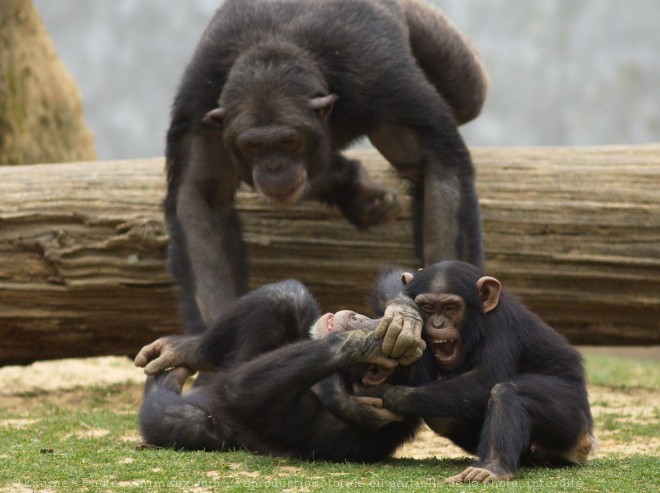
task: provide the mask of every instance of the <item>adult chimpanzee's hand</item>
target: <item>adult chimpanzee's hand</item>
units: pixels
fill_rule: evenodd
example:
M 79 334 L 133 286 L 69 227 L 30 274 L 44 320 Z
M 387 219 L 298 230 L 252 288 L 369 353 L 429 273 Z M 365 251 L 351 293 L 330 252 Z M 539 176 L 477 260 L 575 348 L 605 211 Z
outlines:
M 153 342 L 143 347 L 134 359 L 134 366 L 143 367 L 146 375 L 155 375 L 170 368 L 179 367 L 185 367 L 197 370 L 201 370 L 195 356 L 198 344 L 199 337 L 191 336 L 169 336 L 160 338 Z
M 410 365 L 421 357 L 426 346 L 425 342 L 422 338 L 423 321 L 414 301 L 401 294 L 391 301 L 388 305 L 382 318 L 374 332 L 374 338 L 383 339 L 382 348 L 383 354 L 397 360 L 401 365 Z

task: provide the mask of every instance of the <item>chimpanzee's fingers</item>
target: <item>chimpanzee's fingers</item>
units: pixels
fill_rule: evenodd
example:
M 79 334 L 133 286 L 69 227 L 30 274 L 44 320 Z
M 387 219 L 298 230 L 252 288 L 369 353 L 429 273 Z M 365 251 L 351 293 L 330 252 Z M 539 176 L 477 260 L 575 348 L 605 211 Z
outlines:
M 368 361 L 371 363 L 380 365 L 388 369 L 390 369 L 395 368 L 398 364 L 399 363 L 395 360 L 384 356 L 377 356 Z
M 174 360 L 171 353 L 165 352 L 158 357 L 152 361 L 149 362 L 144 368 L 144 373 L 148 375 L 154 375 L 159 373 L 169 368 L 178 366 Z
M 385 408 L 374 410 L 379 416 L 382 421 L 391 422 L 399 422 L 404 420 L 404 416 L 393 412 Z
M 404 328 L 399 334 L 397 338 L 394 346 L 389 354 L 390 357 L 398 359 L 408 351 L 411 347 L 416 346 L 414 337 L 412 333 L 407 331 L 406 332 Z
M 423 349 L 418 346 L 407 352 L 397 360 L 402 366 L 409 366 L 422 357 Z
M 353 396 L 352 398 L 361 404 L 371 406 L 369 407 L 382 408 L 383 406 L 383 400 L 377 397 L 363 396 Z
M 157 340 L 143 347 L 136 356 L 134 360 L 134 365 L 138 367 L 145 367 L 149 361 L 153 359 L 159 355 L 161 350 L 161 345 L 160 340 Z
M 403 328 L 402 321 L 400 317 L 396 317 L 391 321 L 383 338 L 382 351 L 386 356 L 393 356 L 392 353 Z
M 377 340 L 381 339 L 386 333 L 392 321 L 394 314 L 392 310 L 386 310 L 384 314 L 376 328 L 373 333 L 373 337 Z
M 402 327 L 400 332 L 397 337 L 395 344 L 392 350 L 388 355 L 393 358 L 399 358 L 412 349 L 417 346 L 420 341 L 422 341 L 420 327 L 416 320 L 405 316 L 402 320 Z

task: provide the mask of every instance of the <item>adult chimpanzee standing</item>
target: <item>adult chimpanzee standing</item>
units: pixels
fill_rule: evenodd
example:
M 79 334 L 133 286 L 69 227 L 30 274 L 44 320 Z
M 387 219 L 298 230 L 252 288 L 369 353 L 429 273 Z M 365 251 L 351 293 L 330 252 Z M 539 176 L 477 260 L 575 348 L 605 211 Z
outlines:
M 306 195 L 337 206 L 348 220 L 361 229 L 393 220 L 399 208 L 396 194 L 370 181 L 359 162 L 342 157 L 339 151 L 364 134 L 403 177 L 412 181 L 414 237 L 420 259 L 424 264 L 455 257 L 480 266 L 483 262 L 480 214 L 470 155 L 456 127 L 480 114 L 488 81 L 478 57 L 469 44 L 438 11 L 419 0 L 227 0 L 211 20 L 185 73 L 173 106 L 166 151 L 167 175 L 166 219 L 170 235 L 169 268 L 182 289 L 183 312 L 189 331 L 200 332 L 218 318 L 229 302 L 247 291 L 249 268 L 238 217 L 232 206 L 239 181 L 247 182 L 275 204 L 291 205 Z
M 407 301 L 414 300 L 423 316 L 423 335 L 427 348 L 423 359 L 417 364 L 431 372 L 435 369 L 437 377 L 433 384 L 415 387 L 384 385 L 368 389 L 367 395 L 381 397 L 386 408 L 401 415 L 423 417 L 432 429 L 480 458 L 478 462 L 458 475 L 449 478 L 448 482 L 488 481 L 511 478 L 521 462 L 557 465 L 584 462 L 593 445 L 592 422 L 581 356 L 564 338 L 504 291 L 497 279 L 485 275 L 477 268 L 461 261 L 446 261 L 426 268 L 415 275 L 403 273 L 407 285 L 400 298 L 395 298 L 379 327 L 387 327 L 387 318 L 396 314 L 399 304 L 409 311 Z M 390 273 L 389 277 L 401 277 L 401 273 Z

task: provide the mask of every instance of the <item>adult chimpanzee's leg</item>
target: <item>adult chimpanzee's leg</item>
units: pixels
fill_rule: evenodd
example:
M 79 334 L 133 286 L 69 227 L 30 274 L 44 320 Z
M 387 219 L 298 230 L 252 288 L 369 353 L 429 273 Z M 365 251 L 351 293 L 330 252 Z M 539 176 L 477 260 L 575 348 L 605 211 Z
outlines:
M 510 479 L 519 465 L 521 455 L 528 453 L 549 465 L 558 465 L 570 462 L 581 462 L 587 455 L 590 441 L 591 417 L 585 414 L 588 404 L 584 402 L 583 383 L 566 381 L 556 377 L 529 374 L 519 376 L 509 381 L 496 384 L 492 389 L 487 412 L 477 452 L 481 460 L 458 475 L 449 478 L 446 482 L 488 481 Z
M 413 186 L 413 196 L 412 205 L 414 238 L 418 255 L 425 265 L 449 259 L 461 259 L 480 267 L 484 264 L 480 209 L 474 182 L 474 170 L 469 152 L 458 130 L 449 106 L 428 82 L 423 74 L 413 66 L 406 66 L 404 62 L 386 82 L 387 86 L 380 89 L 397 95 L 386 98 L 391 105 L 382 109 L 384 115 L 368 135 L 370 140 L 382 155 L 397 168 L 400 175 L 410 180 Z

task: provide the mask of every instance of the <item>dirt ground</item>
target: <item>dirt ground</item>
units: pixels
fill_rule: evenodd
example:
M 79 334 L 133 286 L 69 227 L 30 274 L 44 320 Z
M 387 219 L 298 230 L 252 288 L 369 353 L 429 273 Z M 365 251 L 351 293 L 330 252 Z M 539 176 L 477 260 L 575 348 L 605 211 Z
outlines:
M 134 367 L 127 358 L 115 357 L 61 360 L 53 362 L 39 362 L 26 367 L 15 366 L 0 368 L 0 403 L 3 408 L 25 413 L 28 422 L 29 409 L 45 399 L 51 404 L 74 407 L 82 388 L 90 386 L 102 386 L 120 383 L 128 384 L 126 390 L 130 395 L 120 396 L 113 405 L 125 406 L 127 401 L 139 403 L 144 378 L 142 370 Z M 617 414 L 617 420 L 644 423 L 658 419 L 656 414 L 660 408 L 660 392 L 644 389 L 615 390 L 604 387 L 590 386 L 589 393 L 595 419 L 604 414 Z M 614 432 L 596 429 L 599 446 L 593 457 L 601 457 L 613 455 L 622 456 L 640 454 L 660 455 L 660 433 L 654 436 L 638 437 L 631 441 L 617 440 Z M 404 446 L 397 453 L 397 457 L 429 458 L 436 457 L 455 457 L 466 456 L 464 452 L 428 429 L 423 429 L 414 441 Z M 637 356 L 655 358 L 657 353 L 642 351 Z M 0 426 L 9 424 L 0 419 Z M 134 437 L 137 441 L 139 437 L 136 429 Z M 594 350 L 601 353 L 608 350 Z M 620 348 L 616 354 L 622 354 Z

